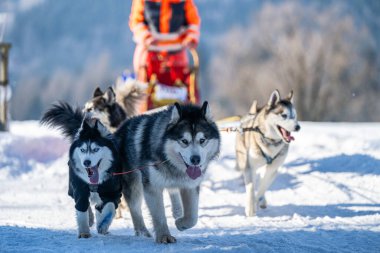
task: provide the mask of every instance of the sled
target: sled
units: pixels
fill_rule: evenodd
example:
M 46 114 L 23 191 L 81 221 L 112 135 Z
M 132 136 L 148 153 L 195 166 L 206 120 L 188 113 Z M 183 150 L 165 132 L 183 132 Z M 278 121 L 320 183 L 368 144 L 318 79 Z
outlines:
M 146 101 L 145 110 L 150 110 L 178 102 L 184 104 L 190 103 L 199 104 L 198 78 L 199 64 L 199 59 L 197 51 L 194 49 L 190 49 L 186 52 L 184 48 L 179 54 L 190 56 L 191 57 L 178 57 L 178 54 L 173 54 L 165 52 L 147 52 L 147 59 L 145 65 L 139 69 L 138 75 L 140 80 L 148 84 L 146 91 Z M 187 58 L 191 58 L 188 61 Z

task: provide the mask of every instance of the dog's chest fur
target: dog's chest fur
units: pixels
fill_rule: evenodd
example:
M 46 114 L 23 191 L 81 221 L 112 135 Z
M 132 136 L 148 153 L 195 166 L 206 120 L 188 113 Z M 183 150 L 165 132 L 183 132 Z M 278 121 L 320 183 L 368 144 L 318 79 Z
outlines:
M 155 185 L 155 187 L 164 188 L 194 188 L 200 185 L 204 177 L 204 172 L 202 172 L 202 175 L 198 178 L 194 180 L 184 173 L 180 172 L 175 173 L 171 172 L 169 168 L 165 166 L 161 166 L 157 168 L 153 167 L 149 167 L 149 184 Z
M 265 132 L 262 134 L 256 131 L 248 131 L 243 133 L 239 133 L 240 137 L 237 137 L 242 139 L 244 147 L 248 152 L 249 156 L 254 159 L 257 165 L 262 165 L 267 163 L 273 159 L 273 160 L 280 156 L 286 156 L 288 151 L 289 146 L 281 140 L 273 140 L 265 138 L 263 134 L 265 135 Z M 250 119 L 243 123 L 242 126 L 244 128 L 254 128 L 254 126 L 259 125 L 263 126 L 263 116 L 259 114 L 256 118 L 250 116 Z

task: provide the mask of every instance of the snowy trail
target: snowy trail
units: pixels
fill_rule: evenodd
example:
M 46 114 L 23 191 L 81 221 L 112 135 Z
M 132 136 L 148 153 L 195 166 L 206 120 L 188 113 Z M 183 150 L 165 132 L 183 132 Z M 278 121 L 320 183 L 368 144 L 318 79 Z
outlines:
M 212 163 L 201 189 L 199 221 L 196 227 L 184 232 L 177 231 L 171 218 L 168 198 L 166 198 L 167 215 L 170 229 L 178 241 L 176 245 L 156 245 L 151 238 L 140 238 L 133 236 L 132 224 L 129 214 L 124 214 L 126 218 L 115 220 L 110 229 L 111 234 L 106 236 L 98 235 L 92 228 L 92 238 L 85 240 L 76 238 L 76 229 L 73 201 L 67 195 L 67 155 L 68 143 L 56 132 L 38 126 L 37 122 L 14 122 L 11 127 L 11 133 L 0 133 L 0 252 L 201 252 L 380 252 L 380 124 L 322 123 L 302 123 L 302 131 L 294 135 L 296 139 L 292 144 L 287 160 L 279 175 L 267 193 L 268 206 L 267 210 L 259 210 L 257 217 L 250 218 L 244 217 L 244 206 L 245 194 L 242 176 L 234 168 L 234 134 L 223 134 L 222 152 L 218 160 Z M 144 215 L 150 228 L 152 223 L 145 207 Z

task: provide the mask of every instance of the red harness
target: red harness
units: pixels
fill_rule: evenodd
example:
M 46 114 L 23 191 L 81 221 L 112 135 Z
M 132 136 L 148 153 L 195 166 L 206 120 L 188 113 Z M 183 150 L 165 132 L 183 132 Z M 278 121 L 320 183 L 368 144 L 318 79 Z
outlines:
M 158 162 L 151 164 L 146 164 L 145 166 L 139 167 L 129 171 L 123 172 L 113 172 L 112 174 L 113 176 L 129 174 L 139 170 L 141 170 L 151 166 L 157 166 L 162 164 L 168 161 L 169 160 L 165 160 L 165 161 Z

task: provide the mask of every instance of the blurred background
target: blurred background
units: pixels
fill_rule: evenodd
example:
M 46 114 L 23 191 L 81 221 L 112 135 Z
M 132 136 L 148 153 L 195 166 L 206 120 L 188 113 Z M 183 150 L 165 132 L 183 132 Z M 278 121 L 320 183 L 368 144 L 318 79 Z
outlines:
M 262 104 L 266 102 L 272 90 L 276 88 L 285 96 L 292 88 L 295 93 L 295 101 L 300 119 L 310 121 L 380 121 L 380 103 L 378 98 L 380 94 L 380 0 L 269 1 L 247 0 L 195 0 L 202 19 L 199 53 L 201 60 L 200 85 L 202 99 L 209 101 L 216 118 L 246 113 L 255 98 Z M 112 85 L 117 77 L 126 69 L 132 69 L 132 58 L 134 46 L 128 24 L 131 5 L 131 0 L 67 0 L 63 1 L 49 0 L 0 0 L 0 40 L 13 44 L 10 53 L 9 78 L 12 89 L 11 116 L 13 120 L 39 119 L 43 111 L 54 101 L 63 100 L 80 106 L 90 98 L 95 86 L 106 87 Z

